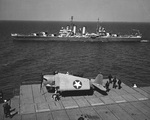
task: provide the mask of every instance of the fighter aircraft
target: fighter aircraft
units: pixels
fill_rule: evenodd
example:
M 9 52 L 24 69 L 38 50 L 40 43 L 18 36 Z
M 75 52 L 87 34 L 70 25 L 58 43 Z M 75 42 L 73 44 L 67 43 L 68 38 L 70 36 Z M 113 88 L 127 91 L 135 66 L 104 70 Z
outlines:
M 53 97 L 56 97 L 56 94 L 64 91 L 69 91 L 86 90 L 90 90 L 93 86 L 98 89 L 102 91 L 106 92 L 106 88 L 104 87 L 103 86 L 103 76 L 100 74 L 99 73 L 95 79 L 90 79 L 77 76 L 71 75 L 67 73 L 67 74 L 62 73 L 58 73 L 54 75 L 43 75 L 42 78 L 41 85 L 41 89 L 44 86 L 48 87 L 50 91 L 54 91 L 55 95 L 54 93 Z

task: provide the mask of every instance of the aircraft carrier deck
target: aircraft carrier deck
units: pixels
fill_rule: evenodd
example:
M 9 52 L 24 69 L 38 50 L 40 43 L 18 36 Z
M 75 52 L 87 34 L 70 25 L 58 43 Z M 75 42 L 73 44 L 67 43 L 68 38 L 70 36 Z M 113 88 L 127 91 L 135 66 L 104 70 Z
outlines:
M 110 90 L 107 95 L 103 95 L 99 92 L 95 90 L 93 95 L 86 96 L 82 95 L 83 96 L 73 96 L 63 97 L 58 101 L 54 101 L 51 97 L 52 93 L 48 93 L 45 87 L 40 93 L 40 84 L 24 84 L 20 86 L 20 93 L 12 98 L 11 100 L 11 104 L 12 108 L 16 108 L 16 109 L 19 113 L 12 118 L 5 118 L 3 112 L 3 104 L 0 104 L 0 120 L 10 120 L 8 119 L 15 120 L 78 120 L 78 118 L 82 115 L 84 118 L 84 120 L 150 120 L 150 87 L 132 88 L 122 83 L 122 88 L 120 89 L 116 88 L 116 89 L 112 88 L 112 83 L 110 86 Z M 104 78 L 104 82 L 108 81 Z

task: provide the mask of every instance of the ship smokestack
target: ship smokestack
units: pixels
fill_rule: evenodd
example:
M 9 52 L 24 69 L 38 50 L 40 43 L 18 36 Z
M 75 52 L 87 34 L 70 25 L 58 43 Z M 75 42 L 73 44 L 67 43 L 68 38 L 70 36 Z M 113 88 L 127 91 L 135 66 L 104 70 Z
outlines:
M 84 36 L 85 34 L 86 28 L 84 27 L 83 26 L 82 33 Z
M 73 33 L 76 34 L 76 26 L 73 26 Z
M 66 30 L 69 30 L 69 25 L 67 25 Z

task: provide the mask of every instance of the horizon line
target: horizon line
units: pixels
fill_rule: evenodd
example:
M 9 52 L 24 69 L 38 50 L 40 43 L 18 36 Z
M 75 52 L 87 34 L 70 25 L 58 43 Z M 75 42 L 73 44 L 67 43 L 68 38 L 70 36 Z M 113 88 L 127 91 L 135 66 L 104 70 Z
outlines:
M 16 21 L 29 22 L 69 22 L 71 21 L 64 20 L 60 21 L 62 20 L 0 20 L 1 21 Z M 150 22 L 146 21 L 98 21 L 101 23 L 107 23 L 109 22 L 114 23 L 118 23 L 116 22 L 121 23 L 150 23 Z M 82 21 L 77 20 L 72 22 L 99 22 L 97 21 L 86 21 L 80 20 Z

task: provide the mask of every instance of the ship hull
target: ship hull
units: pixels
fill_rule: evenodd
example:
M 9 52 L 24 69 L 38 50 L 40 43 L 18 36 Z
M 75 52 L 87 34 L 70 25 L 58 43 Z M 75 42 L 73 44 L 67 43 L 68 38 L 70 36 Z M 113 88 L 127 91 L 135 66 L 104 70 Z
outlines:
M 141 40 L 141 38 L 139 37 L 101 37 L 91 38 L 87 37 L 89 38 L 85 37 L 50 37 L 52 36 L 48 37 L 50 36 L 44 37 L 27 36 L 23 37 L 25 36 L 13 36 L 13 40 L 20 41 L 74 41 L 89 42 L 140 42 Z

